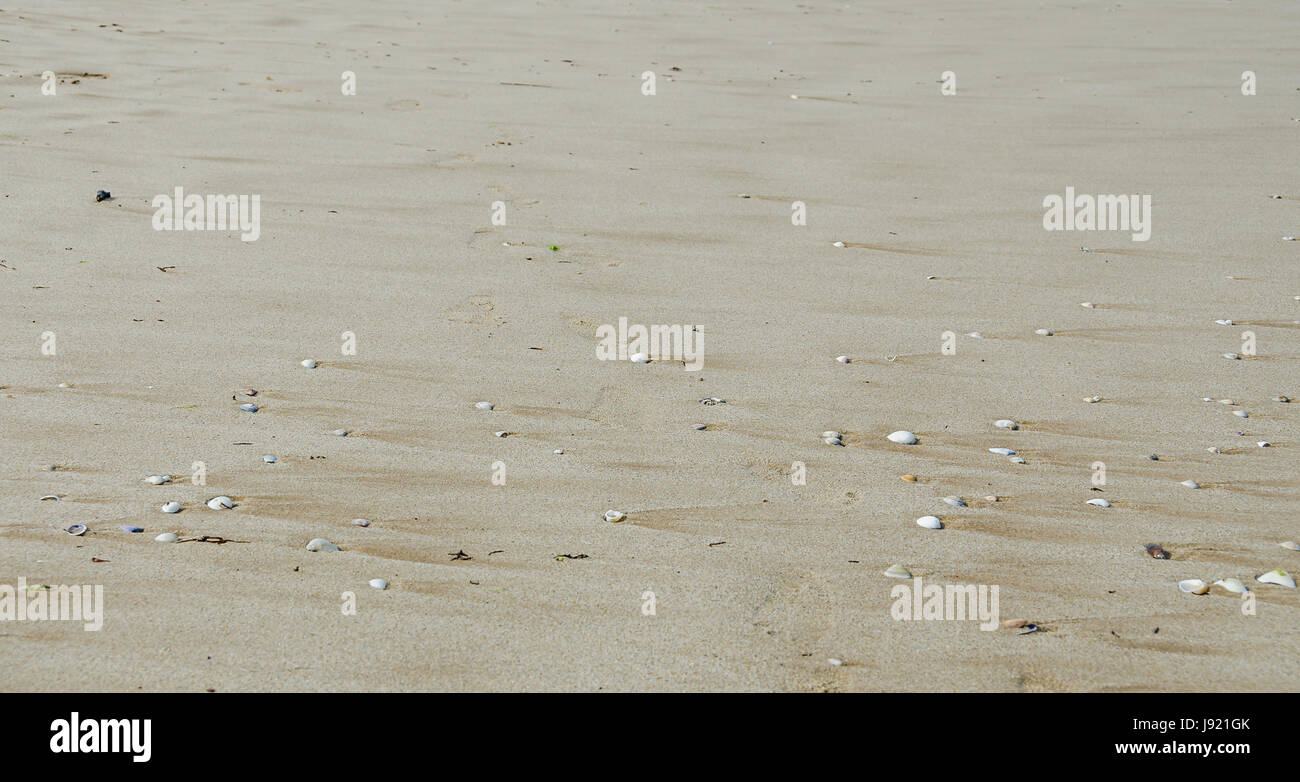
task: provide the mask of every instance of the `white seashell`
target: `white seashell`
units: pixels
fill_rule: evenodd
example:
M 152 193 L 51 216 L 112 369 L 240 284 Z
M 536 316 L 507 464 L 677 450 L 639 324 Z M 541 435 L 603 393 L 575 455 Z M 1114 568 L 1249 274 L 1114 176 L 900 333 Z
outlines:
M 1291 550 L 1296 551 L 1300 551 L 1300 543 L 1293 541 L 1286 541 L 1279 544 L 1282 547 Z
M 632 354 L 629 358 L 633 363 L 646 364 L 650 363 L 650 359 L 649 354 L 642 352 Z
M 841 241 L 837 241 L 833 243 L 833 247 L 841 248 L 845 247 L 845 243 Z M 791 98 L 793 99 L 797 97 L 792 95 Z
M 994 422 L 996 427 L 1013 430 L 1018 430 L 1019 426 L 1015 421 L 1008 419 L 1000 419 Z
M 300 362 L 300 365 L 305 368 L 311 369 L 315 369 L 317 366 L 317 362 L 311 359 L 307 359 Z
M 842 441 L 839 437 L 824 437 L 823 441 L 825 444 L 844 447 L 844 443 Z
M 938 517 L 927 515 L 917 519 L 916 522 L 919 526 L 929 529 L 935 530 L 940 529 L 943 527 L 942 523 Z
M 247 403 L 239 405 L 239 409 L 242 411 L 253 413 L 257 412 L 259 409 L 257 405 L 250 403 Z
M 1008 457 L 1010 462 L 1017 464 L 1025 464 L 1026 460 L 1021 457 L 1017 455 L 1013 455 Z
M 1215 585 L 1220 586 L 1228 592 L 1236 594 L 1242 594 L 1250 591 L 1248 587 L 1238 579 L 1234 578 L 1226 578 L 1213 582 Z
M 1288 573 L 1280 569 L 1276 569 L 1268 572 L 1256 577 L 1256 581 L 1262 583 L 1266 583 L 1278 585 L 1293 589 L 1296 588 L 1296 583 L 1293 577 Z
M 1035 334 L 1043 336 L 1052 336 L 1053 332 L 1049 329 L 1042 328 L 1044 329 L 1036 329 Z
M 839 659 L 835 658 L 828 658 L 827 661 L 829 665 L 836 666 L 843 666 L 843 661 Z
M 268 454 L 262 457 L 264 463 L 272 464 L 277 462 L 277 457 Z
M 836 361 L 840 363 L 846 364 L 851 363 L 851 358 L 846 355 L 836 356 Z
M 916 444 L 918 440 L 917 436 L 912 432 L 904 430 L 900 430 L 894 432 L 887 436 L 890 441 L 901 444 Z
M 996 447 L 994 448 L 989 448 L 988 451 L 993 454 L 1007 456 L 1011 456 L 1017 454 L 1014 450 L 1002 447 Z
M 1095 304 L 1091 302 L 1082 302 L 1079 306 L 1090 309 L 1095 309 Z
M 1189 579 L 1178 582 L 1178 587 L 1182 592 L 1203 595 L 1209 591 L 1209 585 L 1201 579 Z
M 1217 401 L 1222 405 L 1234 406 L 1238 403 L 1231 399 L 1221 399 Z
M 229 509 L 234 507 L 234 502 L 230 497 L 224 496 L 218 496 L 207 501 L 207 506 L 214 510 L 220 510 Z
M 1229 319 L 1218 319 L 1214 321 L 1217 324 L 1224 326 L 1233 326 L 1234 322 Z
M 388 582 L 381 578 L 375 578 L 368 582 L 371 587 L 378 590 L 386 590 L 388 587 Z
M 701 404 L 712 406 L 713 405 L 722 404 L 727 403 L 725 399 L 714 397 L 707 397 L 699 400 Z
M 1200 485 L 1193 480 L 1189 480 L 1181 481 L 1181 485 L 1193 489 L 1199 489 Z
M 340 551 L 339 547 L 324 538 L 314 538 L 307 544 L 306 549 L 311 552 L 336 552 Z
M 1222 453 L 1221 449 L 1217 447 L 1210 447 L 1205 450 L 1211 453 L 1218 454 Z
M 1211 398 L 1207 397 L 1203 397 L 1202 400 L 1204 402 L 1209 402 L 1213 401 Z
M 1090 403 L 1096 403 L 1101 401 L 1101 398 L 1098 394 L 1093 396 L 1084 398 L 1083 401 Z
M 899 564 L 894 564 L 884 571 L 884 575 L 892 578 L 907 579 L 912 578 L 912 575 L 906 568 Z
M 179 539 L 177 534 L 172 532 L 166 532 L 155 537 L 155 542 L 164 543 L 176 543 Z
M 482 410 L 490 410 L 494 409 L 493 403 L 485 401 L 480 401 L 475 404 L 475 408 Z
M 969 337 L 977 339 L 983 339 L 984 337 L 981 332 L 977 331 L 973 331 L 975 332 L 970 332 L 966 334 Z
M 165 513 L 173 514 L 180 512 L 182 505 L 176 501 L 171 501 L 161 506 L 161 510 Z
M 565 453 L 563 449 L 553 449 L 553 454 L 561 455 Z
M 350 430 L 344 429 L 331 430 L 330 434 L 336 436 L 346 437 L 350 434 Z
M 146 481 L 151 484 L 158 485 L 169 483 L 171 480 L 170 476 L 160 475 L 155 475 L 147 477 Z
M 364 519 L 357 518 L 359 519 L 353 519 L 350 523 L 354 526 L 363 527 L 368 527 L 372 523 L 368 520 Z
M 1286 403 L 1290 402 L 1289 396 L 1281 395 L 1277 395 L 1272 397 L 1272 401 L 1282 403 Z
M 1222 356 L 1231 360 L 1241 360 L 1241 355 L 1236 353 L 1226 353 Z
M 1096 506 L 1104 508 L 1108 508 L 1112 507 L 1111 503 L 1105 499 L 1099 498 L 1095 498 L 1087 501 L 1087 504 Z
M 944 502 L 955 507 L 966 507 L 967 503 L 961 497 L 953 495 L 955 496 L 947 496 L 941 499 Z
M 62 499 L 60 496 L 51 494 L 49 495 L 44 495 L 38 498 L 38 501 L 43 501 L 50 500 L 61 501 Z
M 1248 418 L 1250 414 L 1246 411 L 1242 410 L 1237 410 L 1232 412 L 1236 416 L 1244 418 Z
M 507 437 L 509 433 L 508 431 L 499 431 L 494 433 L 494 436 L 501 438 Z
M 605 512 L 604 517 L 606 521 L 614 523 L 621 522 L 627 518 L 627 514 L 620 511 L 610 509 Z
M 1264 441 L 1258 441 L 1257 446 L 1262 448 L 1271 447 L 1271 443 Z
M 830 438 L 841 439 L 843 434 L 837 431 L 829 430 L 822 433 L 823 438 Z

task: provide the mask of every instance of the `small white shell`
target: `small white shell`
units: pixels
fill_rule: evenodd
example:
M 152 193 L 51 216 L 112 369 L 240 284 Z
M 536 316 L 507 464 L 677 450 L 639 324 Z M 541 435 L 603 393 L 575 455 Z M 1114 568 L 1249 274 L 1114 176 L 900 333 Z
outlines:
M 989 452 L 997 455 L 1010 456 L 1017 454 L 1013 449 L 1001 447 L 988 448 Z
M 1220 586 L 1228 592 L 1236 594 L 1242 594 L 1250 591 L 1248 587 L 1241 581 L 1235 578 L 1226 578 L 1214 582 L 1214 585 Z
M 277 462 L 277 457 L 268 454 L 263 456 L 262 459 L 265 463 L 272 464 Z
M 1112 507 L 1111 503 L 1105 499 L 1099 498 L 1095 498 L 1087 501 L 1087 504 L 1096 506 L 1104 508 L 1108 508 Z
M 837 241 L 833 243 L 833 247 L 841 248 L 845 247 L 845 243 L 841 241 Z M 797 99 L 797 96 L 791 95 L 790 97 L 793 99 Z
M 942 501 L 954 507 L 966 507 L 967 505 L 963 498 L 953 495 L 942 498 Z
M 846 364 L 851 363 L 851 358 L 846 355 L 836 356 L 836 361 L 840 363 Z
M 839 446 L 844 447 L 844 443 L 842 441 L 839 437 L 824 437 L 823 442 L 829 445 Z
M 1234 322 L 1229 319 L 1220 319 L 1213 321 L 1217 324 L 1224 326 L 1233 326 Z
M 644 364 L 648 364 L 651 360 L 648 354 L 643 352 L 639 352 L 630 355 L 628 359 L 634 363 Z
M 1282 547 L 1294 551 L 1300 551 L 1300 543 L 1293 541 L 1286 541 L 1279 544 Z
M 375 578 L 368 582 L 371 587 L 378 590 L 386 590 L 388 587 L 388 582 L 381 578 Z
M 1092 302 L 1083 302 L 1079 305 L 1084 308 L 1093 309 L 1095 308 L 1095 304 Z
M 1052 336 L 1053 332 L 1049 329 L 1042 328 L 1044 329 L 1036 329 L 1035 334 L 1042 336 Z
M 1013 455 L 1008 457 L 1010 462 L 1017 464 L 1025 464 L 1026 460 L 1021 457 L 1017 455 Z
M 1274 584 L 1289 588 L 1296 589 L 1296 583 L 1293 577 L 1288 573 L 1280 569 L 1276 569 L 1268 572 L 1256 577 L 1256 582 Z
M 1193 489 L 1199 489 L 1200 485 L 1195 481 L 1190 479 L 1181 482 L 1181 485 Z
M 966 334 L 966 336 L 977 339 L 983 339 L 984 337 L 981 332 L 977 331 L 973 331 Z
M 894 564 L 884 571 L 884 575 L 892 578 L 905 579 L 912 578 L 912 575 L 906 568 L 899 564 Z
M 1258 441 L 1257 446 L 1262 448 L 1271 447 L 1271 443 L 1264 441 Z
M 341 429 L 332 430 L 330 433 L 331 435 L 345 437 L 350 434 L 350 430 L 339 428 Z
M 177 534 L 172 532 L 166 532 L 155 537 L 155 542 L 164 543 L 176 543 L 179 539 Z
M 561 448 L 553 450 L 553 454 L 560 455 L 564 454 L 564 450 Z
M 317 366 L 317 362 L 312 359 L 306 359 L 299 363 L 302 367 L 310 369 L 315 369 Z
M 1201 579 L 1189 579 L 1178 582 L 1178 587 L 1182 592 L 1203 595 L 1209 591 L 1209 585 Z
M 605 512 L 604 517 L 606 521 L 614 523 L 621 522 L 627 518 L 627 514 L 623 512 L 611 509 Z
M 498 431 L 494 433 L 494 436 L 501 438 L 505 438 L 509 435 L 509 431 Z
M 306 550 L 312 552 L 337 552 L 341 549 L 326 539 L 322 538 L 314 538 L 306 545 Z
M 482 410 L 490 410 L 494 409 L 493 403 L 486 401 L 482 401 L 475 403 L 475 408 Z
M 214 510 L 220 510 L 229 509 L 234 507 L 234 502 L 230 497 L 224 496 L 218 496 L 207 501 L 207 506 Z
M 828 438 L 841 439 L 843 434 L 837 431 L 829 430 L 823 432 L 822 435 L 823 438 Z
M 892 433 L 887 436 L 890 441 L 901 444 L 916 444 L 918 440 L 917 436 L 912 432 L 904 430 L 900 430 Z
M 1249 412 L 1242 410 L 1237 410 L 1232 412 L 1236 416 L 1244 418 L 1249 418 Z
M 358 518 L 351 521 L 351 525 L 361 527 L 367 527 L 371 525 L 371 523 L 369 520 L 363 519 Z
M 1212 447 L 1207 448 L 1206 450 L 1211 453 L 1218 454 L 1222 453 L 1221 449 L 1217 447 Z
M 147 482 L 154 485 L 160 485 L 168 483 L 171 481 L 170 476 L 162 475 L 153 475 L 146 478 Z
M 239 405 L 239 410 L 252 413 L 258 412 L 259 408 L 256 404 L 246 403 Z
M 1019 426 L 1015 421 L 1008 419 L 1000 419 L 994 422 L 996 427 L 1013 430 L 1018 430 Z
M 943 524 L 939 518 L 931 515 L 927 515 L 916 519 L 916 523 L 920 526 L 924 528 L 935 530 L 943 528 Z
M 1096 403 L 1101 401 L 1101 397 L 1098 395 L 1093 395 L 1095 396 L 1087 397 L 1083 398 L 1083 401 L 1090 403 Z
M 1241 360 L 1241 355 L 1236 353 L 1226 353 L 1222 356 L 1231 360 Z
M 172 501 L 164 504 L 160 509 L 165 513 L 173 514 L 180 512 L 182 505 L 176 501 Z

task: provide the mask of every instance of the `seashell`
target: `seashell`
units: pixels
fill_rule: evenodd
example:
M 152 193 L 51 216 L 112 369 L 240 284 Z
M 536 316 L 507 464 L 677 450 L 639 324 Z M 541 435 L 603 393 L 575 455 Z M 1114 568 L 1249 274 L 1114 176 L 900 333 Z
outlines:
M 138 533 L 143 532 L 143 528 L 135 526 L 128 525 L 124 525 L 119 528 L 123 531 L 129 533 Z
M 942 498 L 942 501 L 954 507 L 966 507 L 967 503 L 959 496 L 952 495 Z
M 1017 455 L 1013 455 L 1008 457 L 1010 462 L 1017 464 L 1023 464 L 1027 463 L 1025 459 Z
M 1097 506 L 1097 507 L 1108 508 L 1112 507 L 1110 502 L 1101 498 L 1095 498 L 1087 501 L 1087 504 Z
M 988 451 L 993 454 L 1007 456 L 1011 456 L 1017 454 L 1014 450 L 1002 447 L 996 447 L 994 448 L 989 448 Z
M 1300 551 L 1300 543 L 1293 541 L 1286 541 L 1279 544 L 1282 547 L 1291 550 L 1296 551 Z
M 1241 355 L 1236 353 L 1224 353 L 1222 357 L 1232 360 L 1241 360 Z
M 1008 419 L 1000 419 L 994 422 L 995 427 L 1013 430 L 1018 430 L 1019 426 L 1015 421 Z
M 507 437 L 511 433 L 504 431 L 498 431 L 494 433 L 494 436 L 501 438 Z
M 1037 632 L 1041 629 L 1038 625 L 1031 623 L 1025 625 L 1021 631 L 1016 635 L 1024 635 L 1033 633 Z
M 259 409 L 257 405 L 249 403 L 239 405 L 239 409 L 242 411 L 253 413 L 257 412 Z
M 306 545 L 306 550 L 312 552 L 336 552 L 340 551 L 339 547 L 324 538 L 314 538 Z
M 939 518 L 931 515 L 927 515 L 916 519 L 916 523 L 920 526 L 929 529 L 935 530 L 943 528 L 943 524 Z
M 262 459 L 264 463 L 273 464 L 277 462 L 277 457 L 268 454 L 263 456 Z
M 845 243 L 841 241 L 837 241 L 833 243 L 833 247 L 841 248 L 845 247 Z M 790 97 L 793 99 L 797 99 L 795 95 Z
M 823 438 L 842 439 L 842 434 L 837 431 L 831 431 L 829 430 L 822 433 Z
M 345 437 L 350 434 L 350 430 L 340 428 L 340 429 L 331 430 L 330 434 L 336 436 Z
M 1083 398 L 1083 401 L 1090 403 L 1096 403 L 1101 401 L 1101 397 L 1098 395 L 1093 395 L 1095 396 L 1087 397 Z
M 823 442 L 829 445 L 839 446 L 844 447 L 844 443 L 837 437 L 824 437 Z
M 1091 302 L 1082 302 L 1079 306 L 1090 309 L 1095 309 L 1095 304 Z
M 1217 325 L 1227 326 L 1233 326 L 1234 322 L 1229 319 L 1218 319 L 1214 321 Z
M 312 359 L 306 359 L 300 362 L 300 364 L 303 368 L 313 369 L 317 368 L 317 362 Z
M 909 474 L 905 474 L 899 477 L 903 480 L 909 482 L 917 482 L 917 477 L 913 475 Z
M 1154 559 L 1159 559 L 1166 560 L 1170 558 L 1169 553 L 1165 551 L 1162 547 L 1156 544 L 1149 544 L 1145 546 L 1146 553 Z
M 973 331 L 975 332 L 970 332 L 966 334 L 969 337 L 977 339 L 983 339 L 984 337 L 981 332 L 977 331 Z
M 633 363 L 646 364 L 650 363 L 651 360 L 648 354 L 643 352 L 630 354 L 629 358 Z
M 1249 418 L 1249 412 L 1242 410 L 1237 410 L 1232 412 L 1236 416 L 1244 418 Z
M 371 522 L 368 520 L 359 518 L 357 519 L 353 519 L 350 523 L 354 526 L 363 527 L 367 527 L 371 525 Z
M 998 502 L 1000 498 L 996 495 L 986 495 L 983 499 L 989 502 Z
M 1204 397 L 1200 400 L 1204 402 L 1209 402 L 1214 401 L 1214 400 L 1208 397 Z
M 1185 593 L 1190 593 L 1200 595 L 1206 594 L 1209 590 L 1209 585 L 1201 579 L 1188 579 L 1178 582 L 1178 588 Z
M 561 448 L 559 449 L 555 449 L 553 450 L 553 454 L 561 455 L 564 454 L 564 450 Z
M 1291 401 L 1287 396 L 1283 395 L 1277 395 L 1272 397 L 1272 401 L 1283 403 L 1287 403 Z
M 62 382 L 58 384 L 58 388 L 62 388 L 66 389 L 71 388 L 70 384 L 69 384 L 65 382 Z
M 840 666 L 844 665 L 843 660 L 836 658 L 828 658 L 827 661 L 829 665 L 836 666 Z
M 49 494 L 51 495 L 45 495 L 38 498 L 38 501 L 43 501 L 50 500 L 61 501 L 62 498 L 57 495 Z
M 249 388 L 244 388 L 240 393 L 247 396 L 256 396 L 259 392 L 255 389 Z
M 1031 623 L 1028 620 L 1022 619 L 1011 619 L 1003 621 L 1001 626 L 1008 628 L 1021 628 Z
M 482 410 L 490 410 L 494 409 L 493 403 L 485 401 L 481 401 L 474 404 L 476 408 Z
M 1035 334 L 1042 336 L 1052 336 L 1053 332 L 1049 329 L 1042 328 L 1036 330 Z
M 1223 452 L 1217 447 L 1210 447 L 1206 449 L 1209 453 L 1219 454 Z
M 851 358 L 846 355 L 840 355 L 842 356 L 837 356 L 835 360 L 840 363 L 846 364 L 851 363 Z
M 1258 441 L 1257 446 L 1262 448 L 1271 447 L 1271 443 L 1264 441 Z
M 182 505 L 176 501 L 170 501 L 161 506 L 161 510 L 165 513 L 173 514 L 180 512 Z
M 884 571 L 884 575 L 892 578 L 905 579 L 912 578 L 912 575 L 906 568 L 899 564 L 894 564 Z
M 708 429 L 707 424 L 695 424 L 692 428 L 698 431 L 703 431 Z
M 1256 577 L 1256 582 L 1274 584 L 1289 588 L 1296 589 L 1296 583 L 1293 577 L 1288 573 L 1280 569 L 1276 569 L 1268 572 Z
M 886 439 L 899 444 L 916 444 L 918 440 L 917 436 L 912 432 L 904 430 L 899 430 L 888 435 Z
M 1224 405 L 1233 406 L 1237 404 L 1234 400 L 1225 398 L 1218 400 L 1219 403 Z
M 375 578 L 368 582 L 371 587 L 378 590 L 386 590 L 388 587 L 388 582 L 381 578 Z
M 607 522 L 617 523 L 627 519 L 627 514 L 620 511 L 610 509 L 605 512 L 604 517 Z
M 75 536 L 83 535 L 88 530 L 85 524 L 73 524 L 64 530 L 67 534 Z
M 178 542 L 179 538 L 177 534 L 173 532 L 166 532 L 155 537 L 155 542 L 164 543 L 174 543 Z
M 223 495 L 208 500 L 206 504 L 210 509 L 219 510 L 229 509 L 234 507 L 234 503 L 231 498 Z
M 1197 489 L 1201 488 L 1199 484 L 1193 480 L 1189 480 L 1181 481 L 1181 485 L 1193 489 Z
M 171 477 L 166 475 L 153 475 L 146 478 L 147 482 L 154 485 L 160 485 L 168 483 L 171 481 Z
M 714 405 L 727 403 L 725 399 L 714 397 L 707 397 L 699 400 L 701 404 L 708 405 Z
M 1238 579 L 1234 578 L 1228 578 L 1215 581 L 1213 585 L 1220 586 L 1228 592 L 1236 594 L 1243 594 L 1250 591 L 1248 587 Z

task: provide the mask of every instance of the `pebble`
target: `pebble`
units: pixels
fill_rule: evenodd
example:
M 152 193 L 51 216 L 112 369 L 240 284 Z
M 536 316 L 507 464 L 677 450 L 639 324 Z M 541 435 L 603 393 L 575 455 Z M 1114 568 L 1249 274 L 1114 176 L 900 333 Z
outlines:
M 1193 489 L 1199 489 L 1200 485 L 1193 480 L 1189 480 L 1181 481 L 1181 485 Z
M 611 509 L 605 512 L 604 517 L 607 522 L 615 523 L 623 521 L 627 518 L 627 514 L 623 512 Z
M 322 538 L 314 538 L 306 545 L 306 550 L 312 552 L 336 552 L 340 551 L 339 547 L 326 539 Z
M 884 571 L 884 575 L 893 578 L 904 579 L 908 579 L 912 578 L 912 574 L 904 567 L 900 564 L 894 564 Z
M 229 496 L 218 496 L 208 500 L 206 504 L 210 509 L 219 510 L 230 509 L 234 507 L 234 502 Z
M 158 485 L 169 483 L 171 480 L 170 476 L 158 475 L 148 476 L 146 480 L 149 484 Z
M 1099 498 L 1095 498 L 1087 501 L 1087 504 L 1097 506 L 1097 507 L 1108 508 L 1112 507 L 1111 503 L 1105 499 Z
M 253 413 L 257 412 L 260 408 L 256 405 L 251 403 L 247 403 L 239 405 L 239 409 L 242 411 Z
M 841 666 L 844 664 L 842 660 L 835 658 L 828 658 L 827 661 L 831 666 Z
M 139 533 L 143 532 L 143 528 L 135 526 L 128 525 L 124 525 L 119 528 L 123 531 L 129 533 Z
M 894 432 L 887 436 L 887 439 L 898 444 L 916 444 L 918 440 L 917 436 L 912 432 L 904 430 L 900 430 Z
M 252 397 L 258 395 L 258 390 L 250 388 L 246 388 L 239 392 L 244 395 Z
M 1049 329 L 1036 329 L 1035 334 L 1042 336 L 1053 336 L 1054 332 Z
M 179 538 L 177 534 L 172 532 L 166 532 L 155 537 L 155 542 L 162 543 L 174 543 L 178 542 Z
M 1015 421 L 1008 419 L 1000 419 L 994 422 L 996 427 L 1013 430 L 1019 430 L 1019 425 Z
M 263 456 L 262 459 L 264 463 L 273 464 L 277 462 L 277 457 L 268 454 Z
M 388 587 L 388 582 L 381 578 L 375 578 L 368 582 L 371 587 L 378 590 L 386 590 Z
M 1146 553 L 1151 557 L 1155 559 L 1167 560 L 1171 557 L 1162 547 L 1156 544 L 1149 544 L 1145 546 Z
M 359 518 L 351 520 L 351 524 L 354 526 L 361 527 L 367 527 L 371 525 L 371 521 L 364 519 Z
M 85 524 L 73 524 L 64 530 L 67 534 L 75 536 L 83 535 L 88 529 Z
M 104 190 L 97 190 L 95 198 L 96 202 L 100 202 L 111 199 L 111 192 Z
M 493 403 L 485 401 L 482 401 L 475 403 L 475 407 L 480 410 L 493 410 L 494 408 Z
M 182 506 L 179 502 L 171 501 L 161 506 L 161 510 L 165 513 L 173 514 L 180 512 Z
M 695 424 L 692 428 L 698 431 L 702 431 L 707 429 L 707 424 Z
M 1001 499 L 996 495 L 986 495 L 983 499 L 989 502 L 997 502 Z
M 988 448 L 989 452 L 997 455 L 1010 456 L 1016 455 L 1015 451 L 1011 449 L 1002 447 Z
M 934 530 L 941 529 L 943 526 L 941 521 L 937 516 L 928 515 L 916 519 L 916 523 L 921 527 Z
M 313 369 L 317 368 L 317 362 L 312 359 L 306 359 L 300 362 L 300 364 L 303 368 Z

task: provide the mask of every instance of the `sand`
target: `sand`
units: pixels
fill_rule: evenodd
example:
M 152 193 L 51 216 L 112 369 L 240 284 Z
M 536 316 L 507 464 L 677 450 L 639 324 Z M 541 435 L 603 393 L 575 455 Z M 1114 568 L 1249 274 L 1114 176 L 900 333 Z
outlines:
M 1270 400 L 1300 394 L 1297 339 L 1300 231 L 1296 177 L 1300 11 L 1292 4 L 879 3 L 384 3 L 382 11 L 330 0 L 301 9 L 238 1 L 202 5 L 65 3 L 0 11 L 0 297 L 0 582 L 103 585 L 105 628 L 87 633 L 75 622 L 0 622 L 1 689 L 13 691 L 664 691 L 1300 691 L 1300 595 L 1252 579 L 1272 567 L 1300 570 L 1300 555 L 1277 544 L 1300 537 L 1299 406 Z M 898 562 L 929 583 L 997 585 L 1002 619 L 1028 618 L 1040 632 L 982 631 L 971 621 L 894 621 L 887 567 Z M 639 324 L 696 324 L 705 336 L 703 368 L 596 360 L 596 329 L 624 317 Z M 190 193 L 261 195 L 261 237 L 246 243 L 233 231 L 154 231 L 152 198 L 180 186 Z M 1042 200 L 1065 190 L 1153 195 L 1152 233 L 1044 231 Z M 1228 577 L 1255 585 L 1256 615 L 1225 593 L 1181 594 L 1179 579 Z M 164 530 L 231 541 L 154 544 Z M 1233 362 L 1245 329 L 1257 334 L 1257 353 Z M 44 70 L 63 74 L 54 96 L 40 94 Z M 338 543 L 341 553 L 307 553 L 315 536 Z M 1241 71 L 1258 73 L 1258 94 L 1241 95 Z M 918 433 L 915 447 L 886 441 L 896 428 Z M 1104 492 L 1091 492 L 1094 461 L 1106 463 Z M 218 513 L 201 503 L 222 493 L 238 506 Z M 986 452 L 993 445 L 1017 449 L 1023 466 Z M 947 528 L 922 530 L 913 519 L 933 512 Z M 791 201 L 806 203 L 807 225 L 792 225 Z M 843 431 L 845 448 L 823 445 L 821 431 Z M 956 95 L 939 94 L 945 70 L 956 72 Z M 356 95 L 341 94 L 341 72 L 356 73 Z M 1149 559 L 1145 543 L 1164 545 L 1172 560 Z M 642 72 L 657 73 L 655 95 L 642 94 Z M 188 480 L 194 462 L 206 465 L 206 486 Z M 356 355 L 342 355 L 343 331 L 356 335 Z

